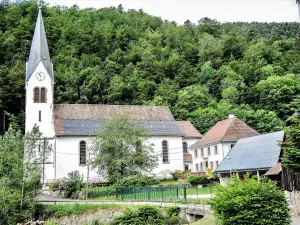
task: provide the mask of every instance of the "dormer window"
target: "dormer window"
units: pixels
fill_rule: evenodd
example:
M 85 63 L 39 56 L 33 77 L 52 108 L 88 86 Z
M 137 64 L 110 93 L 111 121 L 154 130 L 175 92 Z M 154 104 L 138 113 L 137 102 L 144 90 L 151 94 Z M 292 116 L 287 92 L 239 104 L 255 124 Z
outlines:
M 34 103 L 45 103 L 47 102 L 46 95 L 47 89 L 43 87 L 42 88 L 36 87 L 34 89 Z

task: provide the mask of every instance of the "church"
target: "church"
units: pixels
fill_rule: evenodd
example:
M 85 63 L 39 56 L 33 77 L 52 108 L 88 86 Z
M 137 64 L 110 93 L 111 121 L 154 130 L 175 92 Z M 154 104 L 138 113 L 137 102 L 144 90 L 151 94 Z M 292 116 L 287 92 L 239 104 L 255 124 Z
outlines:
M 158 173 L 167 170 L 173 171 L 178 170 L 188 170 L 192 169 L 192 157 L 188 152 L 188 147 L 200 140 L 202 136 L 189 121 L 176 121 L 168 107 L 164 106 L 111 105 L 93 104 L 54 104 L 54 93 L 55 77 L 52 63 L 49 52 L 43 21 L 41 10 L 39 10 L 28 61 L 26 63 L 26 77 L 25 81 L 26 93 L 25 132 L 30 132 L 35 124 L 39 126 L 39 129 L 52 147 L 51 155 L 43 164 L 44 183 L 49 183 L 67 176 L 69 172 L 77 170 L 83 175 L 84 179 L 87 177 L 87 160 L 88 144 L 90 137 L 94 134 L 95 130 L 99 130 L 107 120 L 109 120 L 118 115 L 124 114 L 129 115 L 130 119 L 143 124 L 148 131 L 150 137 L 150 141 L 154 146 L 154 150 L 159 156 L 158 168 L 154 169 L 153 173 Z M 89 172 L 89 177 L 96 182 L 102 178 L 93 170 Z

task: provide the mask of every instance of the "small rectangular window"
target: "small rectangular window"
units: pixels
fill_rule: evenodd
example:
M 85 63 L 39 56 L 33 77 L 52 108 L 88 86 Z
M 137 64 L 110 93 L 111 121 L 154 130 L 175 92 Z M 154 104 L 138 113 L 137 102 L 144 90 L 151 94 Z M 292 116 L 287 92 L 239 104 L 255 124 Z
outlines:
M 198 152 L 199 151 L 195 150 L 195 154 L 194 155 L 196 159 L 198 156 Z
M 218 145 L 214 146 L 214 154 L 217 155 L 218 153 L 218 146 L 216 146 Z
M 41 115 L 41 111 L 39 111 L 39 121 L 42 121 Z
M 205 168 L 208 168 L 208 161 L 205 161 Z
M 198 164 L 196 164 L 196 172 L 200 171 L 199 170 Z
M 210 154 L 210 147 L 207 147 L 207 150 L 209 156 Z
M 204 151 L 202 147 L 201 152 L 201 157 L 205 156 L 204 155 Z
M 213 162 L 210 162 L 210 166 L 212 170 L 213 168 Z
M 217 160 L 216 163 L 216 169 L 219 165 L 219 162 Z
M 200 169 L 202 172 L 203 168 L 203 163 L 200 163 Z

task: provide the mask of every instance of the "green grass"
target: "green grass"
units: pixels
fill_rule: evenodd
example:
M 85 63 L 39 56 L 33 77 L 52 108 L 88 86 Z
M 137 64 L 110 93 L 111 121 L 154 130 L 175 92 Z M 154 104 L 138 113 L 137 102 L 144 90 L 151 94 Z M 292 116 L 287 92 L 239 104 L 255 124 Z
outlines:
M 157 185 L 161 186 L 176 185 L 180 186 L 184 184 L 188 184 L 189 183 L 185 181 L 187 180 L 174 180 L 170 179 L 172 180 L 164 180 L 162 181 Z
M 198 195 L 205 194 L 213 194 L 215 192 L 216 188 L 216 186 L 210 186 L 206 187 L 200 188 L 193 187 L 195 188 L 191 187 L 193 188 L 187 188 L 187 195 L 195 195 L 200 194 Z
M 112 204 L 105 204 L 101 205 L 87 204 L 83 205 L 79 204 L 72 204 L 70 205 L 45 205 L 46 208 L 50 210 L 51 217 L 55 217 L 57 218 L 65 216 L 76 215 L 81 215 L 88 211 L 91 212 L 91 211 L 106 210 L 113 210 L 111 209 L 118 210 L 125 210 L 126 208 L 133 207 L 131 206 Z
M 197 221 L 191 224 L 192 225 L 216 225 L 216 220 L 214 216 L 212 215 L 211 215 L 204 217 L 204 218 Z

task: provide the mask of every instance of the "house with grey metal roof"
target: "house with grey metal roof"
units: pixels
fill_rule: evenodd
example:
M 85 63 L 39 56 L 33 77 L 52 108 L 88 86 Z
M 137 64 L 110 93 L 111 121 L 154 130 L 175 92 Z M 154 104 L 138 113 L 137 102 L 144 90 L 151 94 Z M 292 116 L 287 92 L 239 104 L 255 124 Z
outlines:
M 54 74 L 53 65 L 50 56 L 41 10 L 40 8 L 38 14 L 30 52 L 29 58 L 26 64 L 26 73 L 25 78 L 26 86 L 26 95 L 25 128 L 26 132 L 30 132 L 36 123 L 40 130 L 49 142 L 53 149 L 52 154 L 42 167 L 45 168 L 43 180 L 50 182 L 67 176 L 69 172 L 77 170 L 87 178 L 87 153 L 90 137 L 94 136 L 96 131 L 101 131 L 110 119 L 124 115 L 131 120 L 144 126 L 147 130 L 150 136 L 149 141 L 154 145 L 154 151 L 159 157 L 158 167 L 152 172 L 155 173 L 165 170 L 173 171 L 178 170 L 184 170 L 184 153 L 186 145 L 183 139 L 189 140 L 189 144 L 192 145 L 201 138 L 201 134 L 196 130 L 192 124 L 187 121 L 176 121 L 168 107 L 164 106 L 113 105 L 93 104 L 54 104 Z M 91 170 L 89 176 L 95 179 L 101 179 L 96 170 Z
M 283 141 L 284 137 L 284 131 L 280 131 L 276 132 L 240 139 L 226 156 L 219 166 L 215 171 L 219 176 L 222 183 L 226 182 L 226 179 L 229 178 L 231 173 L 237 173 L 241 176 L 246 173 L 257 175 L 261 175 L 266 173 L 269 169 L 273 167 L 278 163 L 281 151 L 281 147 L 278 145 L 280 141 Z

